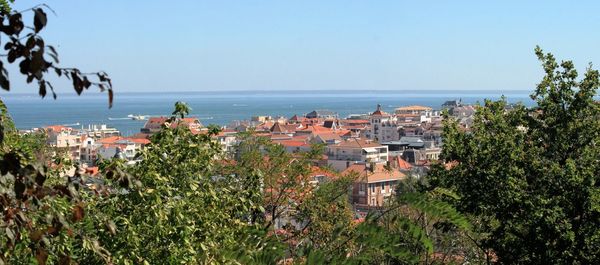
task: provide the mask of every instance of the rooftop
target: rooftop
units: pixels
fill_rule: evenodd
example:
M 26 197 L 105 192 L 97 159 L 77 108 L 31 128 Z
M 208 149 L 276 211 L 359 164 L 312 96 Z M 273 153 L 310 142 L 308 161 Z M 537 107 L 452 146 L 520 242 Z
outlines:
M 395 181 L 405 179 L 406 175 L 397 169 L 392 169 L 390 170 L 386 169 L 384 165 L 380 164 L 375 164 L 373 170 L 369 169 L 366 164 L 353 164 L 341 173 L 344 175 L 355 173 L 362 177 L 361 179 L 369 183 L 374 183 L 386 181 Z
M 423 106 L 417 105 L 410 105 L 412 106 L 407 106 L 401 107 L 394 109 L 397 111 L 430 111 L 433 109 L 430 107 Z

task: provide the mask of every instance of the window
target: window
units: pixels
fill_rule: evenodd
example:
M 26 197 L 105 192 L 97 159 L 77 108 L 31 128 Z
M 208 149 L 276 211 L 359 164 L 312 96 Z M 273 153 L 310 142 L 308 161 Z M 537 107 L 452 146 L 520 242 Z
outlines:
M 369 184 L 371 188 L 371 193 L 375 193 L 375 184 Z
M 360 183 L 358 184 L 359 192 L 360 193 L 364 194 L 364 193 L 366 189 L 366 184 Z

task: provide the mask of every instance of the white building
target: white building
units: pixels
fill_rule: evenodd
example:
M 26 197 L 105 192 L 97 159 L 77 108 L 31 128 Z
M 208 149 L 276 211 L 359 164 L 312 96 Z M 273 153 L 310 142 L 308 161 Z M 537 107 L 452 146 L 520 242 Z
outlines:
M 431 122 L 431 119 L 434 114 L 433 109 L 429 107 L 424 106 L 412 105 L 413 106 L 408 106 L 396 108 L 395 110 L 395 114 L 399 116 L 414 116 L 413 120 L 420 122 Z
M 118 149 L 126 160 L 133 160 L 139 151 L 141 151 L 144 146 L 151 142 L 147 139 L 134 138 L 120 137 L 109 137 L 97 141 L 97 154 L 98 158 L 109 159 L 114 157 Z
M 104 138 L 116 136 L 120 136 L 122 134 L 116 128 L 110 127 L 109 127 L 105 124 L 101 124 L 99 125 L 96 124 L 92 125 L 88 125 L 88 128 L 83 130 L 87 135 L 89 137 L 96 139 L 96 140 Z
M 328 164 L 336 170 L 343 171 L 351 165 L 357 163 L 367 163 L 386 164 L 388 157 L 388 147 L 371 140 L 366 140 L 353 138 L 327 147 Z
M 365 137 L 377 141 L 389 141 L 395 138 L 399 138 L 398 131 L 398 127 L 395 125 L 396 121 L 395 117 L 381 110 L 381 105 L 378 104 L 376 110 L 369 117 L 370 126 L 365 132 Z
M 82 135 L 76 130 L 70 127 L 66 127 L 61 125 L 45 126 L 44 130 L 47 135 L 47 141 L 48 145 L 62 149 L 67 150 L 70 159 L 74 162 L 80 162 L 80 152 L 82 140 Z

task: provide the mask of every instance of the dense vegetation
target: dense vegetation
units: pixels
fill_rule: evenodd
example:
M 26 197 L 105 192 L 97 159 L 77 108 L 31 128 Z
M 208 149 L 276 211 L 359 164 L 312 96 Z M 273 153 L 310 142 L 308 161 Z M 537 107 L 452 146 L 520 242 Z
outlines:
M 251 133 L 241 134 L 235 153 L 226 153 L 214 138 L 220 129 L 211 126 L 207 134 L 193 134 L 187 128 L 166 126 L 152 137 L 150 146 L 140 153 L 141 162 L 129 166 L 120 159 L 101 161 L 100 174 L 92 177 L 80 173 L 61 151 L 47 147 L 43 133 L 18 134 L 4 104 L 0 107 L 0 264 L 217 264 L 330 263 L 337 264 L 474 263 L 581 264 L 598 263 L 600 244 L 600 195 L 598 184 L 599 105 L 593 99 L 600 83 L 598 73 L 590 67 L 580 82 L 570 60 L 558 64 L 552 55 L 543 53 L 538 47 L 536 51 L 546 75 L 532 96 L 537 102 L 537 108 L 507 107 L 505 101 L 487 102 L 478 108 L 474 125 L 467 131 L 449 116 L 445 120 L 443 161 L 433 166 L 429 176 L 419 179 L 410 177 L 399 185 L 396 194 L 383 208 L 372 211 L 364 220 L 356 221 L 348 197 L 355 176 L 338 176 L 317 186 L 310 184 L 310 172 L 324 147 L 316 145 L 312 151 L 301 155 L 286 153 L 283 147 Z M 57 57 L 54 49 L 46 45 L 38 34 L 46 25 L 47 19 L 42 5 L 25 11 L 33 14 L 33 27 L 24 27 L 21 13 L 12 12 L 6 1 L 1 1 L 2 33 L 8 36 L 6 44 L 8 64 L 20 59 L 21 73 L 30 81 L 37 80 L 40 95 L 44 98 L 46 87 L 53 88 L 42 76 L 51 68 L 57 75 L 70 77 L 77 94 L 93 84 L 76 68 L 59 68 L 42 56 Z M 191 111 L 185 104 L 177 103 L 169 124 L 185 117 Z M 109 99 L 112 103 L 111 83 L 105 73 L 97 73 L 97 87 L 109 90 Z M 0 68 L 0 85 L 8 90 L 10 84 L 6 71 Z M 19 36 L 24 29 L 31 29 L 30 35 Z
M 537 107 L 530 109 L 520 106 L 508 111 L 505 101 L 492 102 L 488 100 L 477 112 L 474 125 L 469 132 L 462 130 L 454 120 L 448 118 L 445 126 L 443 158 L 454 166 L 449 171 L 439 165 L 430 175 L 435 186 L 448 188 L 454 191 L 461 197 L 455 204 L 461 212 L 468 213 L 475 219 L 481 234 L 486 235 L 478 242 L 485 248 L 491 249 L 499 262 L 509 264 L 519 263 L 534 264 L 596 264 L 600 262 L 600 146 L 600 105 L 593 99 L 600 84 L 598 71 L 588 67 L 582 80 L 577 80 L 578 75 L 571 60 L 558 63 L 551 54 L 546 54 L 538 47 L 535 52 L 543 67 L 545 76 L 531 97 L 537 102 Z

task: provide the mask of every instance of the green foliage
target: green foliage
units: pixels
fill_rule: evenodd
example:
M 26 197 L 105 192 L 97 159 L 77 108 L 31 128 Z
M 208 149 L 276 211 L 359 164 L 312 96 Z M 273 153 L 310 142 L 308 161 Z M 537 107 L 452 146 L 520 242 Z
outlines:
M 14 3 L 14 0 L 0 0 L 0 15 L 5 15 L 10 13 L 12 9 L 11 6 L 12 3 Z
M 247 260 L 258 259 L 264 254 L 260 250 L 265 248 L 269 240 L 259 224 L 252 221 L 254 215 L 261 212 L 260 196 L 258 186 L 248 184 L 256 181 L 257 175 L 238 176 L 231 174 L 220 174 L 218 159 L 222 153 L 219 143 L 211 139 L 212 134 L 193 134 L 185 127 L 170 128 L 165 126 L 162 131 L 152 136 L 152 144 L 140 154 L 141 163 L 125 168 L 121 165 L 103 165 L 115 174 L 110 174 L 122 188 L 107 198 L 101 198 L 90 211 L 96 215 L 99 223 L 106 222 L 115 218 L 115 233 L 105 233 L 99 234 L 100 241 L 112 254 L 116 262 L 125 264 L 146 262 L 161 264 L 219 263 L 230 262 L 242 256 Z
M 47 148 L 45 135 L 41 133 L 34 133 L 23 135 L 18 134 L 1 100 L 0 105 L 2 111 L 0 124 L 3 136 L 0 146 L 0 205 L 2 210 L 0 216 L 0 264 L 20 264 L 36 262 L 40 264 L 51 263 L 69 264 L 76 253 L 92 253 L 96 249 L 94 245 L 84 243 L 90 242 L 86 235 L 86 222 L 81 193 L 84 188 L 78 183 L 69 179 L 56 168 L 60 165 L 51 163 L 54 159 L 54 151 Z
M 600 223 L 598 178 L 600 171 L 598 162 L 600 151 L 596 144 L 599 140 L 600 114 L 598 105 L 593 99 L 600 84 L 598 71 L 588 68 L 582 80 L 577 80 L 578 75 L 571 61 L 557 62 L 551 54 L 546 54 L 538 47 L 535 52 L 543 67 L 545 75 L 532 97 L 537 103 L 537 108 L 530 109 L 520 106 L 510 111 L 506 111 L 506 102 L 502 100 L 496 102 L 486 101 L 484 106 L 478 108 L 474 123 L 469 133 L 460 129 L 455 121 L 447 118 L 444 133 L 443 159 L 456 165 L 447 171 L 441 164 L 431 171 L 433 186 L 445 187 L 455 191 L 460 197 L 456 205 L 460 211 L 474 215 L 483 225 L 477 229 L 490 236 L 479 241 L 483 248 L 492 248 L 500 263 L 548 264 L 548 262 L 566 264 L 588 264 L 600 262 Z
M 329 258 L 344 256 L 354 251 L 353 241 L 354 231 L 352 206 L 349 203 L 349 187 L 351 186 L 353 179 L 348 177 L 343 177 L 320 185 L 309 197 L 298 206 L 298 214 L 294 217 L 305 222 L 302 229 L 294 233 L 295 236 L 301 239 L 299 243 L 300 248 L 311 249 L 317 249 Z
M 186 116 L 190 114 L 191 108 L 184 102 L 176 102 L 175 105 L 175 109 L 173 113 L 171 114 L 173 115 L 180 118 L 184 118 Z

